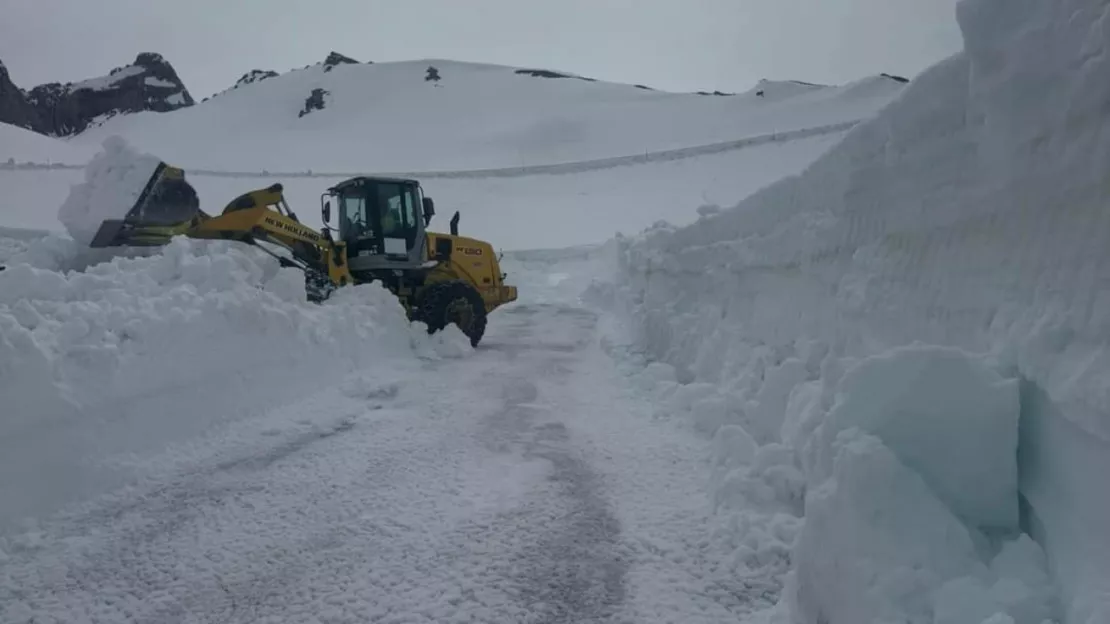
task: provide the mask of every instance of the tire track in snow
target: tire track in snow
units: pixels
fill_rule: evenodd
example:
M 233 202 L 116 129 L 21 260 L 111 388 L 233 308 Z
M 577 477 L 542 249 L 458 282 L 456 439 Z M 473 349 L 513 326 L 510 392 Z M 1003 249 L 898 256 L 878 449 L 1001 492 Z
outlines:
M 599 357 L 597 316 L 570 306 L 519 304 L 504 308 L 480 348 L 466 359 L 377 369 L 305 401 L 265 415 L 229 444 L 159 476 L 152 487 L 133 488 L 97 502 L 91 512 L 44 520 L 30 539 L 0 540 L 0 621 L 236 622 L 478 622 L 519 624 L 681 621 L 720 622 L 749 611 L 766 589 L 734 581 L 704 537 L 697 447 L 671 440 L 671 432 L 645 421 L 609 377 L 610 361 Z
M 538 336 L 533 336 L 526 351 L 517 348 L 510 342 L 490 344 L 494 350 L 505 354 L 518 374 L 504 385 L 504 407 L 488 417 L 483 425 L 489 446 L 504 453 L 519 445 L 525 458 L 539 458 L 550 464 L 550 492 L 542 491 L 531 497 L 528 505 L 505 516 L 523 538 L 517 552 L 517 599 L 536 619 L 529 622 L 609 622 L 626 600 L 625 581 L 630 559 L 622 542 L 621 527 L 602 488 L 600 475 L 576 452 L 571 432 L 552 410 L 559 405 L 556 399 L 547 404 L 535 380 L 551 380 L 567 376 L 576 356 L 596 327 L 596 315 L 579 309 L 542 306 L 517 306 L 505 310 L 505 324 L 510 332 L 536 327 L 538 320 L 566 323 L 576 328 L 573 341 L 537 342 Z

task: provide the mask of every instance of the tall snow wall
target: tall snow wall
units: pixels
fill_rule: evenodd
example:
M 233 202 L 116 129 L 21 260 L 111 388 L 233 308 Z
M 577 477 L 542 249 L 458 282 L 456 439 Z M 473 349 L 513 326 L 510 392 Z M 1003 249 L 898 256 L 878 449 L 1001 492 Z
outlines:
M 1110 615 L 1110 401 L 1110 199 L 1110 6 L 1103 0 L 963 0 L 956 11 L 966 48 L 918 77 L 894 103 L 863 124 L 802 173 L 769 186 L 732 209 L 680 229 L 660 226 L 620 243 L 623 282 L 618 293 L 650 358 L 674 365 L 682 382 L 711 382 L 757 413 L 740 418 L 761 443 L 779 443 L 798 429 L 797 406 L 808 399 L 799 389 L 816 376 L 835 389 L 836 370 L 850 362 L 918 341 L 990 354 L 997 369 L 1021 380 L 1019 469 L 1023 527 L 1044 547 L 1067 622 L 1093 622 Z M 770 409 L 750 384 L 781 384 L 784 376 L 799 383 Z M 790 362 L 801 362 L 794 373 L 782 373 Z

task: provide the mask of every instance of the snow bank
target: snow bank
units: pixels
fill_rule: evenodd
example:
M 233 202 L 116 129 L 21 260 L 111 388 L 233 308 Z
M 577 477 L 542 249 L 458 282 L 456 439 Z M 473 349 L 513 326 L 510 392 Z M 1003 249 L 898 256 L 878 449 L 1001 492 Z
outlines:
M 401 367 L 414 358 L 460 357 L 471 351 L 449 332 L 428 337 L 422 326 L 409 323 L 397 299 L 379 285 L 343 288 L 321 306 L 305 302 L 302 272 L 282 268 L 270 257 L 242 244 L 179 239 L 147 257 L 117 257 L 77 271 L 59 271 L 16 260 L 0 273 L 0 396 L 4 397 L 0 425 L 0 525 L 109 487 L 126 477 L 111 467 L 113 457 L 157 452 L 168 444 L 210 431 L 224 423 L 262 412 L 355 370 L 375 366 Z M 65 256 L 57 248 L 43 257 Z M 52 244 L 45 239 L 30 244 L 34 246 Z
M 122 138 L 114 136 L 103 141 L 103 149 L 85 167 L 85 181 L 72 187 L 66 201 L 58 208 L 58 218 L 75 241 L 84 245 L 90 244 L 104 219 L 121 219 L 135 205 L 147 183 L 160 163 L 160 159 L 152 155 L 141 153 L 130 147 Z
M 1002 539 L 988 527 L 1013 529 L 1017 505 L 1019 526 L 1043 548 L 1065 622 L 1102 622 L 1110 614 L 1110 505 L 1101 476 L 1110 473 L 1110 325 L 1107 171 L 1110 170 L 1110 120 L 1102 113 L 1110 101 L 1106 36 L 1110 7 L 1095 0 L 1061 0 L 1053 3 L 965 0 L 958 11 L 966 51 L 941 62 L 912 82 L 893 104 L 852 131 L 802 173 L 761 190 L 735 207 L 678 228 L 662 224 L 633 239 L 620 238 L 622 279 L 606 295 L 625 309 L 648 359 L 672 367 L 674 384 L 713 388 L 726 408 L 708 429 L 722 423 L 743 428 L 760 445 L 787 444 L 807 476 L 806 535 L 798 542 L 829 548 L 827 558 L 811 552 L 807 574 L 797 577 L 796 593 L 804 598 L 802 622 L 839 612 L 844 622 L 882 612 L 893 604 L 905 614 L 932 608 L 934 617 L 948 621 L 1029 620 L 998 597 L 1014 585 L 1001 576 L 983 576 Z M 846 520 L 855 506 L 885 515 L 899 511 L 854 482 L 917 491 L 905 504 L 967 534 L 925 560 L 914 555 L 933 533 L 920 534 L 889 517 L 883 523 Z M 868 589 L 843 567 L 877 539 L 892 564 L 870 569 L 888 583 Z M 949 365 L 918 351 L 918 366 L 901 361 L 903 354 L 866 359 L 916 342 L 957 348 L 987 356 L 973 365 L 951 351 Z M 902 582 L 877 571 L 907 568 L 932 577 Z M 1044 579 L 1031 572 L 1024 584 L 1040 597 Z M 844 578 L 839 597 L 814 585 Z M 1011 462 L 1017 438 L 1017 496 Z M 852 611 L 841 600 L 859 599 L 861 611 Z M 976 581 L 960 581 L 967 568 Z

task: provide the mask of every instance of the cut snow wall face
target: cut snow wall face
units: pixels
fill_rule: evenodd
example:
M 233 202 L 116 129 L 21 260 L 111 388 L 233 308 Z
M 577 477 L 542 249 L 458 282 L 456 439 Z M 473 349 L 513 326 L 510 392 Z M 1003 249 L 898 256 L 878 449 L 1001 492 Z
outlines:
M 1002 369 L 1022 375 L 1044 390 L 1070 428 L 1101 448 L 1102 474 L 1110 473 L 1110 351 L 1104 347 L 1110 328 L 1110 167 L 1110 69 L 1110 5 L 1096 0 L 963 0 L 958 11 L 967 49 L 926 71 L 874 119 L 851 130 L 845 139 L 801 174 L 772 185 L 731 209 L 679 230 L 658 228 L 635 240 L 622 240 L 623 299 L 651 356 L 695 380 L 735 384 L 756 351 L 775 353 L 774 365 L 795 354 L 795 345 L 817 339 L 836 356 L 866 356 L 915 341 L 994 353 Z M 1049 519 L 1087 513 L 1078 526 L 1101 527 L 1085 537 L 1110 545 L 1110 506 L 1093 507 L 1055 500 L 1069 508 L 1044 515 L 1046 541 L 1059 577 L 1076 581 L 1061 588 L 1072 615 L 1082 598 L 1071 593 L 1079 586 L 1090 595 L 1110 595 L 1110 564 L 1082 561 L 1052 547 L 1071 527 Z M 1084 490 L 1095 483 L 1041 483 L 1025 471 L 1022 486 L 1035 508 L 1045 489 Z M 1057 437 L 1032 442 L 1058 445 L 1034 450 L 1038 456 L 1066 456 L 1070 448 Z

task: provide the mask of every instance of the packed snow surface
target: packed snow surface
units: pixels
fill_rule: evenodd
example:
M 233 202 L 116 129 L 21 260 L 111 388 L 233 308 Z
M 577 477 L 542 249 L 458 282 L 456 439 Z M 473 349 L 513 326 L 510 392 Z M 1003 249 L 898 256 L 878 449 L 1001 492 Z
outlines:
M 80 247 L 55 234 L 31 241 L 0 275 L 0 393 L 8 403 L 0 428 L 0 621 L 302 621 L 361 622 L 730 621 L 775 603 L 786 567 L 781 556 L 751 562 L 738 574 L 720 535 L 714 536 L 699 439 L 666 420 L 653 421 L 654 407 L 612 363 L 604 319 L 563 289 L 574 283 L 576 292 L 599 268 L 588 253 L 535 254 L 505 261 L 510 275 L 564 275 L 563 280 L 528 280 L 522 301 L 495 312 L 484 342 L 474 351 L 457 330 L 429 337 L 419 325 L 409 326 L 396 300 L 376 286 L 346 288 L 321 306 L 306 303 L 296 271 L 278 268 L 270 258 L 231 243 L 178 240 L 160 251 L 83 266 Z

